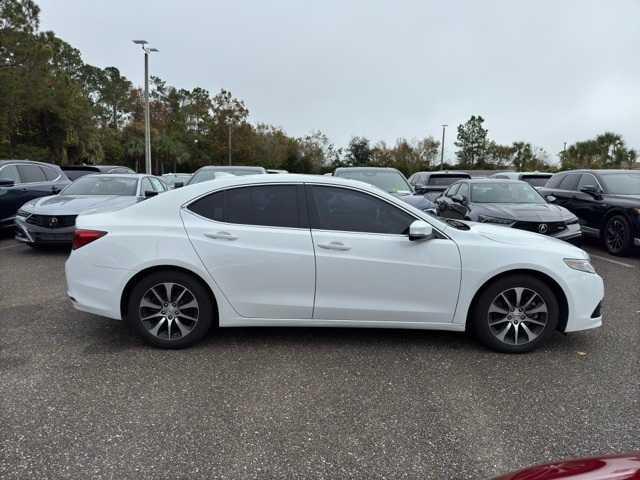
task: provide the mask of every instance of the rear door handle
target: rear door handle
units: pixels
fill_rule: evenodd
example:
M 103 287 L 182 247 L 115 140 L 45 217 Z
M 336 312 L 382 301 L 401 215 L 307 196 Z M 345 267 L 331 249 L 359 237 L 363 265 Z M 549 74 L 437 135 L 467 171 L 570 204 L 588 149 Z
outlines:
M 221 232 L 213 233 L 205 233 L 204 235 L 209 238 L 214 239 L 235 240 L 238 238 L 230 233 L 225 231 L 219 231 Z
M 343 251 L 347 251 L 351 249 L 352 248 L 346 245 L 345 246 L 342 242 L 336 241 L 331 241 L 333 242 L 325 243 L 317 243 L 318 247 L 325 249 L 332 250 Z

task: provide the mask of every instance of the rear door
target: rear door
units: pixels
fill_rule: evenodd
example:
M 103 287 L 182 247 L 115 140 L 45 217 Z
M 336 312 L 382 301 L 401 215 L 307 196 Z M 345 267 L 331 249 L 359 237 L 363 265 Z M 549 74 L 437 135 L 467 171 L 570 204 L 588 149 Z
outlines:
M 417 219 L 404 210 L 375 195 L 346 187 L 313 185 L 307 187 L 313 238 L 316 254 L 316 292 L 313 318 L 320 320 L 339 320 L 353 322 L 416 322 L 451 323 L 455 309 L 460 281 L 460 259 L 458 249 L 452 240 L 443 237 L 420 241 L 409 241 L 408 226 Z
M 23 203 L 32 199 L 55 194 L 53 188 L 53 184 L 46 179 L 44 172 L 37 164 L 18 164 L 17 166 L 22 182 L 21 186 L 22 190 L 22 197 L 25 199 Z
M 182 212 L 184 224 L 193 246 L 216 283 L 237 312 L 243 317 L 291 319 L 311 319 L 315 287 L 315 263 L 314 252 L 307 218 L 303 186 L 294 184 L 258 184 L 231 188 L 206 195 L 188 205 Z
M 0 179 L 14 181 L 14 186 L 0 186 L 0 222 L 7 221 L 13 218 L 21 205 L 26 202 L 26 190 L 21 187 L 21 179 L 16 165 L 9 164 L 0 167 Z M 4 226 L 2 223 L 0 226 Z

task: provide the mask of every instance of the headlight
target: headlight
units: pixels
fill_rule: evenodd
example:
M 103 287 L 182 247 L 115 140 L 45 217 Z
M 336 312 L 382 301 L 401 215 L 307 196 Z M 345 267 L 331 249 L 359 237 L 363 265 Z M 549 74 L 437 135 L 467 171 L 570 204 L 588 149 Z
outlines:
M 479 221 L 483 223 L 491 223 L 503 225 L 510 225 L 514 223 L 515 221 L 511 219 L 509 219 L 480 215 L 479 217 Z
M 595 270 L 592 265 L 588 259 L 564 259 L 565 264 L 573 269 L 587 273 L 596 274 Z
M 16 214 L 16 216 L 23 217 L 27 217 L 31 215 L 31 212 L 27 211 L 23 209 L 19 209 Z
M 566 221 L 565 222 L 566 225 L 570 225 L 577 224 L 579 221 L 577 217 L 574 217 Z

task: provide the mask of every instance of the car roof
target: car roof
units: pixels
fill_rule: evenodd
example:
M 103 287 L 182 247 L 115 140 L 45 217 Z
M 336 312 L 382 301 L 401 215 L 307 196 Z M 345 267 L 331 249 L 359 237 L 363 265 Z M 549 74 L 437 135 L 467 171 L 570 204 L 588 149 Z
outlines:
M 575 169 L 573 170 L 567 170 L 558 172 L 558 174 L 573 173 L 595 173 L 599 174 L 614 173 L 640 173 L 640 170 L 626 169 Z
M 487 183 L 527 183 L 517 179 L 506 179 L 491 177 L 474 177 L 470 179 L 466 179 L 466 181 L 472 183 L 476 184 Z
M 0 160 L 0 166 L 7 164 L 36 164 L 49 166 L 58 167 L 59 166 L 51 163 L 31 160 L 22 160 L 6 159 L 4 160 Z
M 110 170 L 116 168 L 123 168 L 130 169 L 130 167 L 122 165 L 104 165 L 67 165 L 60 167 L 64 170 L 76 170 L 83 171 L 81 170 L 97 171 Z
M 133 173 L 133 174 L 128 173 L 108 174 L 100 173 L 91 174 L 82 176 L 81 178 L 103 177 L 112 179 L 115 178 L 135 178 L 140 179 L 146 177 L 154 177 L 154 175 L 144 174 Z
M 391 167 L 339 167 L 335 169 L 334 173 L 335 175 L 335 172 L 344 171 L 395 171 L 399 172 L 399 170 L 395 168 Z
M 466 178 L 470 178 L 471 176 L 468 172 L 458 171 L 453 171 L 444 170 L 440 171 L 424 171 L 416 172 L 414 173 L 421 174 L 425 174 L 431 176 L 441 176 L 460 175 L 465 177 Z
M 239 166 L 227 165 L 207 165 L 199 168 L 198 170 L 211 170 L 209 169 L 226 170 L 232 169 L 241 170 L 255 170 L 260 169 L 258 170 L 266 171 L 263 167 L 259 166 L 237 165 Z

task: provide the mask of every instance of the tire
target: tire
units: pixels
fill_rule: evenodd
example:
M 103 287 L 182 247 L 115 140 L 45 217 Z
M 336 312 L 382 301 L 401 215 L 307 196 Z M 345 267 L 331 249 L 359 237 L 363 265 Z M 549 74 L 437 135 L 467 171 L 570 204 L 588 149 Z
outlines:
M 559 306 L 556 296 L 546 283 L 535 277 L 524 274 L 514 274 L 499 279 L 488 285 L 481 293 L 472 312 L 472 330 L 481 343 L 494 350 L 506 353 L 522 353 L 531 351 L 540 346 L 556 329 L 559 319 Z
M 143 277 L 131 290 L 127 304 L 126 321 L 144 341 L 153 346 L 171 349 L 185 348 L 196 343 L 204 337 L 212 325 L 214 313 L 213 301 L 206 287 L 194 276 L 179 271 L 165 270 Z
M 604 244 L 608 252 L 612 254 L 612 255 L 621 256 L 628 254 L 632 246 L 632 237 L 630 224 L 626 218 L 622 215 L 614 215 L 607 220 L 602 236 Z

